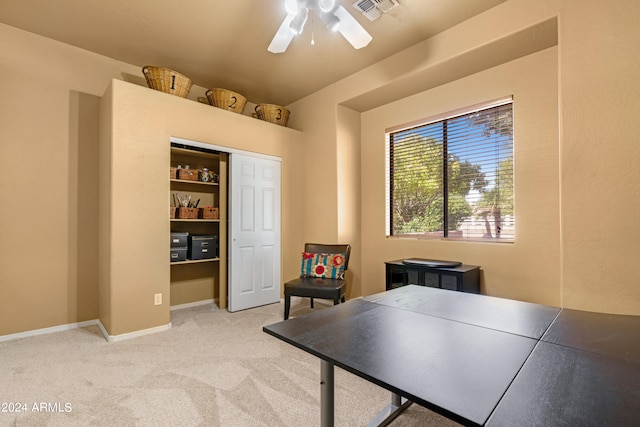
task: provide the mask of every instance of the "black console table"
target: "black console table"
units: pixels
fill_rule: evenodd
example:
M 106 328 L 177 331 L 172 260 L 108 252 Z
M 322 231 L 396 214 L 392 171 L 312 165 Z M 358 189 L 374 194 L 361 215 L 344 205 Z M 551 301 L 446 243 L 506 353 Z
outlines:
M 461 264 L 454 267 L 436 267 L 425 264 L 411 263 L 403 262 L 406 260 L 386 261 L 386 290 L 388 290 L 411 284 L 466 292 L 480 294 L 480 281 L 479 266 L 467 265 Z

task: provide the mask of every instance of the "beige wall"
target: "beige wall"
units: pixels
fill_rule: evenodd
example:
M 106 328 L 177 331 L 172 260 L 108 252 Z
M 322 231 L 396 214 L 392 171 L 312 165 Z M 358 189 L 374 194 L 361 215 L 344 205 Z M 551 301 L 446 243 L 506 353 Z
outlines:
M 170 163 L 170 138 L 174 137 L 263 154 L 281 157 L 282 161 L 282 227 L 283 277 L 295 277 L 299 259 L 301 224 L 300 206 L 296 201 L 296 195 L 301 193 L 302 183 L 297 178 L 301 173 L 301 132 L 248 117 L 117 80 L 113 80 L 100 108 L 111 111 L 111 138 L 100 143 L 110 147 L 111 161 L 105 161 L 107 172 L 100 179 L 111 184 L 110 199 L 99 211 L 109 216 L 100 219 L 101 234 L 100 249 L 110 253 L 110 261 L 104 270 L 100 270 L 100 289 L 109 288 L 109 302 L 108 313 L 100 312 L 100 317 L 110 318 L 110 324 L 105 326 L 110 335 L 118 335 L 169 324 L 170 320 L 168 297 L 158 307 L 153 304 L 154 293 L 170 294 L 169 284 L 170 267 L 167 256 L 169 227 L 168 206 L 169 183 L 167 174 Z
M 338 105 L 336 117 L 336 165 L 337 189 L 336 193 L 337 211 L 337 237 L 336 242 L 350 244 L 352 248 L 346 277 L 350 284 L 346 292 L 347 298 L 362 296 L 361 281 L 361 266 L 362 256 L 360 227 L 361 217 L 360 203 L 361 185 L 361 164 L 360 159 L 361 147 L 360 114 L 347 108 Z
M 145 317 L 137 314 L 140 309 L 136 304 L 117 305 L 122 312 L 113 317 L 113 298 L 147 298 L 146 292 L 122 288 L 98 287 L 98 270 L 108 271 L 112 263 L 123 263 L 122 256 L 115 248 L 98 250 L 98 204 L 111 204 L 111 188 L 129 188 L 128 183 L 104 181 L 99 188 L 99 158 L 108 159 L 113 155 L 127 157 L 132 150 L 119 148 L 114 152 L 98 144 L 99 135 L 108 140 L 120 130 L 99 128 L 98 122 L 116 119 L 109 108 L 99 112 L 99 103 L 124 102 L 112 99 L 110 91 L 102 98 L 114 78 L 146 86 L 139 67 L 117 61 L 0 24 L 0 48 L 2 52 L 0 88 L 3 94 L 0 109 L 0 187 L 20 209 L 0 209 L 0 231 L 10 244 L 0 249 L 0 336 L 100 318 L 112 335 L 166 323 L 167 315 Z M 167 134 L 283 156 L 283 204 L 292 202 L 299 206 L 302 146 L 288 142 L 281 147 L 260 131 L 244 129 L 247 122 L 235 123 L 241 130 L 221 127 L 206 113 L 215 109 L 192 101 L 176 99 L 197 111 L 193 117 L 199 118 L 202 126 L 188 122 L 198 129 L 183 130 L 187 122 L 175 129 L 163 128 L 162 140 L 168 145 Z M 289 209 L 282 209 L 283 233 L 287 236 L 283 242 L 283 277 L 296 277 L 301 243 L 301 216 L 297 208 Z M 136 141 L 132 146 L 138 160 L 148 160 L 159 154 L 138 151 L 146 142 Z M 101 275 L 102 280 L 131 284 L 130 278 L 118 276 L 120 269 L 112 275 Z M 127 204 L 135 195 L 125 192 L 114 195 L 113 204 Z M 151 117 L 132 115 L 141 121 L 130 126 L 157 124 Z M 205 89 L 194 86 L 189 96 L 191 100 L 204 95 Z M 260 128 L 274 126 L 242 116 Z M 166 96 L 147 89 L 133 86 L 145 93 Z M 110 230 L 102 228 L 101 235 L 103 239 L 110 235 Z M 141 207 L 135 215 L 147 215 L 146 209 Z M 297 134 L 294 130 L 282 128 L 283 132 Z M 140 319 L 130 323 L 131 317 Z
M 419 255 L 437 258 L 451 258 L 483 266 L 483 291 L 489 294 L 589 310 L 640 315 L 640 272 L 632 266 L 640 254 L 638 221 L 640 174 L 638 164 L 640 145 L 633 140 L 640 132 L 638 112 L 640 57 L 635 53 L 640 43 L 640 3 L 630 1 L 512 0 L 399 53 L 291 105 L 292 113 L 298 119 L 307 145 L 332 151 L 341 145 L 340 138 L 327 139 L 326 129 L 331 129 L 340 104 L 361 112 L 362 133 L 360 165 L 352 165 L 361 169 L 361 264 L 354 273 L 359 280 L 353 285 L 365 295 L 383 289 L 383 260 Z M 516 206 L 518 218 L 516 244 L 508 245 L 389 239 L 384 238 L 384 199 L 383 128 L 500 96 L 516 94 Z M 310 226 L 325 230 L 324 218 L 307 209 Z M 312 117 L 308 105 L 324 114 L 314 116 L 313 126 L 305 126 Z M 338 217 L 337 198 L 335 211 L 329 218 Z M 304 233 L 313 234 L 315 230 L 306 228 Z
M 303 231 L 303 242 L 337 242 L 338 235 L 337 164 L 336 129 L 336 98 L 333 87 L 327 90 L 319 92 L 314 96 L 306 98 L 298 102 L 296 108 L 305 114 L 292 114 L 290 118 L 290 125 L 297 129 L 305 129 L 302 136 L 304 149 L 302 161 L 303 173 L 300 177 L 305 184 L 305 191 L 300 196 L 306 226 Z
M 135 71 L 135 67 L 21 31 L 5 25 L 0 25 L 0 92 L 0 189 L 4 195 L 6 208 L 0 209 L 0 232 L 5 242 L 0 250 L 0 335 L 94 319 L 98 311 L 97 266 L 98 260 L 96 238 L 97 227 L 98 103 L 110 80 Z
M 640 37 L 640 3 L 627 0 L 511 0 L 293 104 L 291 126 L 303 130 L 301 145 L 291 148 L 301 161 L 283 171 L 283 179 L 299 183 L 304 192 L 287 195 L 301 210 L 283 209 L 283 224 L 293 220 L 295 240 L 283 249 L 283 277 L 296 274 L 300 247 L 304 241 L 351 240 L 355 244 L 351 297 L 379 289 L 381 278 L 365 278 L 365 273 L 381 271 L 381 260 L 434 248 L 447 256 L 483 265 L 483 287 L 487 292 L 584 309 L 640 314 L 640 273 L 633 264 L 640 254 L 637 193 L 640 185 L 639 105 Z M 98 103 L 113 78 L 144 84 L 138 68 L 0 24 L 0 94 L 0 189 L 9 201 L 0 212 L 0 230 L 6 241 L 0 255 L 0 335 L 93 319 L 99 315 L 97 226 Z M 386 240 L 378 220 L 385 207 L 369 193 L 382 194 L 381 173 L 352 153 L 359 149 L 365 159 L 379 162 L 379 136 L 359 138 L 354 121 L 364 121 L 397 102 L 402 109 L 410 109 L 416 94 L 421 118 L 437 108 L 426 92 L 454 95 L 471 82 L 492 81 L 491 74 L 518 66 L 508 62 L 539 51 L 544 56 L 549 45 L 557 45 L 557 116 L 543 129 L 527 129 L 527 135 L 543 132 L 544 139 L 558 121 L 557 153 L 545 152 L 543 158 L 521 160 L 535 170 L 517 169 L 516 174 L 557 174 L 558 206 L 537 207 L 538 201 L 519 198 L 517 208 L 519 212 L 529 204 L 560 220 L 558 232 L 554 220 L 542 227 L 554 252 L 559 244 L 559 254 L 550 267 L 529 262 L 527 253 L 540 260 L 535 237 L 521 243 L 520 237 L 536 231 L 526 227 L 529 213 L 519 215 L 516 245 L 485 248 L 475 244 Z M 533 43 L 519 53 L 503 49 L 512 41 Z M 536 78 L 547 79 L 549 62 L 535 54 L 523 61 L 540 61 L 546 71 Z M 557 154 L 558 170 L 538 171 L 537 163 L 552 164 Z M 509 272 L 497 262 L 503 251 L 512 263 Z M 320 199 L 307 187 L 323 182 Z M 557 43 L 547 30 L 550 21 L 557 29 Z M 192 128 L 193 139 L 210 135 Z M 467 98 L 457 97 L 453 105 L 468 105 Z M 382 242 L 373 249 L 363 242 Z M 516 153 L 526 149 L 516 141 Z M 534 92 L 525 85 L 523 94 Z M 385 255 L 368 256 L 377 251 Z
M 640 134 L 640 56 L 637 51 L 640 44 L 640 1 L 603 1 L 591 0 L 586 2 L 566 1 L 561 13 L 560 77 L 561 97 L 561 171 L 563 270 L 563 305 L 591 310 L 640 314 L 640 271 L 637 267 L 640 251 L 640 144 L 637 139 Z
M 483 267 L 482 293 L 554 305 L 560 305 L 560 246 L 558 160 L 557 87 L 557 48 L 550 48 L 543 51 L 372 110 L 362 113 L 363 140 L 361 158 L 367 166 L 362 172 L 362 228 L 363 258 L 372 263 L 363 273 L 363 292 L 369 294 L 384 290 L 384 261 L 413 257 L 460 260 L 464 263 Z M 516 239 L 514 244 L 477 243 L 436 240 L 410 240 L 385 237 L 385 129 L 460 108 L 511 95 L 514 97 L 514 139 Z M 537 269 L 523 266 L 545 265 L 545 280 L 541 280 Z M 514 264 L 524 268 L 513 268 Z

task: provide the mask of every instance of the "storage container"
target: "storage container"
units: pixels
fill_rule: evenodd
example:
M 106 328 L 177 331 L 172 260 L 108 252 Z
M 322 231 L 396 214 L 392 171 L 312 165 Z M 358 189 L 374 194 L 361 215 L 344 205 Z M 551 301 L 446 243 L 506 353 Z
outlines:
M 178 169 L 177 170 L 177 178 L 182 180 L 197 181 L 199 180 L 199 173 L 197 169 L 190 169 L 180 168 Z
M 171 248 L 170 253 L 170 261 L 172 262 L 185 261 L 187 256 L 187 251 L 188 253 L 187 247 L 174 247 L 176 248 Z
M 197 219 L 199 210 L 198 208 L 190 208 L 181 207 L 177 208 L 177 218 L 180 219 Z
M 170 239 L 171 237 L 171 248 L 180 247 L 186 248 L 188 244 L 188 237 L 189 233 L 187 232 L 171 232 Z
M 202 219 L 219 219 L 219 209 L 217 208 L 209 207 L 205 207 L 203 208 L 199 208 L 199 218 Z
M 188 251 L 187 255 L 188 259 L 193 260 L 208 259 L 217 257 L 217 236 L 207 235 L 190 235 L 188 238 Z

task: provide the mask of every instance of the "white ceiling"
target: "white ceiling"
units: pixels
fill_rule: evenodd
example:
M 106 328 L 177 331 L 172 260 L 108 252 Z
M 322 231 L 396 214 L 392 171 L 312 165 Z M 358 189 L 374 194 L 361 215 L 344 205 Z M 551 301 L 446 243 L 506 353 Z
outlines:
M 273 54 L 267 51 L 267 47 L 285 16 L 284 0 L 0 0 L 0 22 L 137 66 L 151 65 L 171 68 L 188 76 L 195 84 L 206 88 L 221 87 L 237 91 L 255 103 L 263 102 L 287 105 L 336 81 L 449 28 L 501 3 L 506 0 L 398 0 L 401 5 L 375 21 L 369 21 L 352 6 L 353 0 L 339 0 L 374 38 L 366 48 L 355 50 L 339 33 L 329 33 L 318 18 L 314 24 L 315 45 L 311 45 L 311 17 L 302 36 L 296 37 L 284 54 Z

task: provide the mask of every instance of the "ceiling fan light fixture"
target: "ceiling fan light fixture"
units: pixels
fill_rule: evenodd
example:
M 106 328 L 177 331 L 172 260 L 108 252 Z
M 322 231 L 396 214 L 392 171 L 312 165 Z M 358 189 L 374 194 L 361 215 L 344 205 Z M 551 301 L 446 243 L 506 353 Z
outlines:
M 318 6 L 321 11 L 321 12 L 326 13 L 330 12 L 334 10 L 336 6 L 336 0 L 318 0 Z
M 341 23 L 338 30 L 351 45 L 356 49 L 360 49 L 368 45 L 371 41 L 372 37 L 358 22 L 358 21 L 341 6 L 338 6 L 334 12 L 335 15 L 339 18 Z
M 321 17 L 327 28 L 328 29 L 333 32 L 337 32 L 339 29 L 340 24 L 340 20 L 335 14 L 331 13 L 320 13 Z
M 304 26 L 308 18 L 308 8 L 300 8 L 295 16 L 291 22 L 290 25 L 291 30 L 297 35 L 301 34 L 304 28 Z
M 285 9 L 288 15 L 296 15 L 298 12 L 299 8 L 298 1 L 296 0 L 285 0 Z

